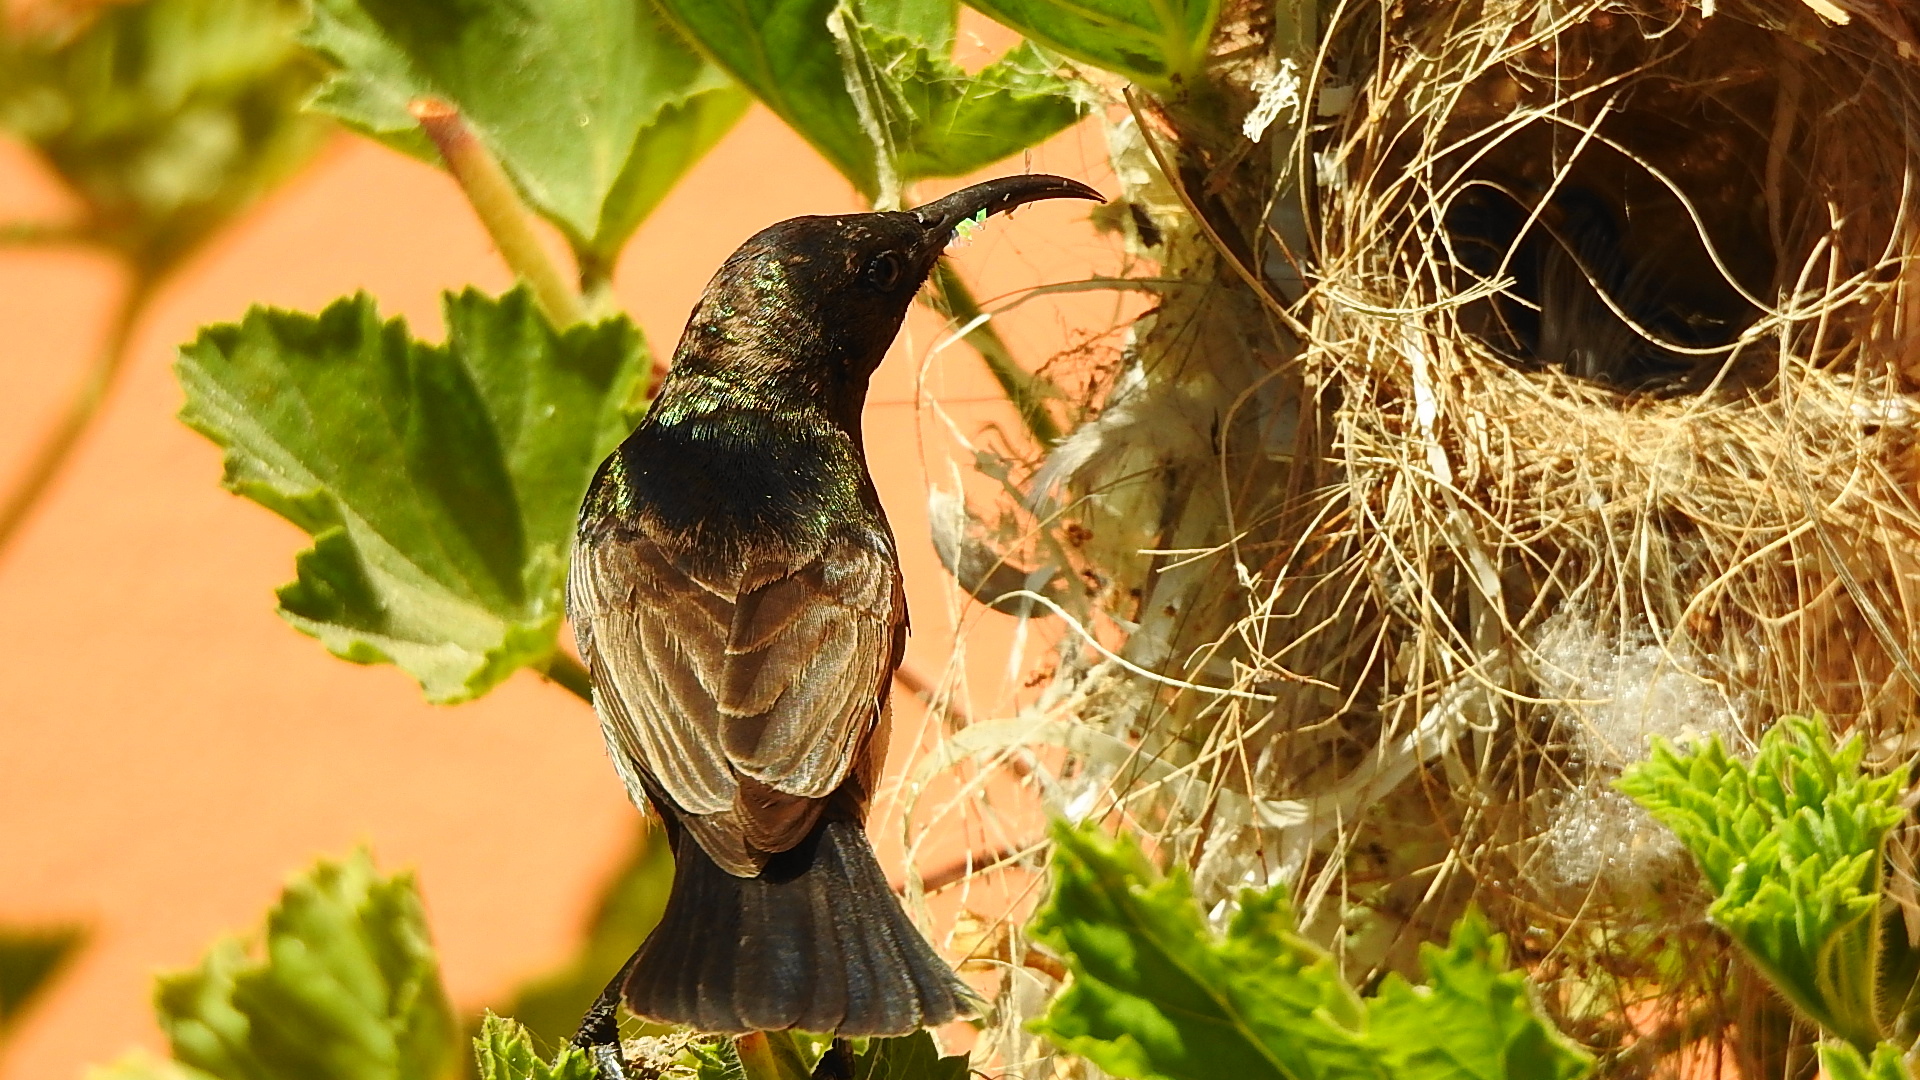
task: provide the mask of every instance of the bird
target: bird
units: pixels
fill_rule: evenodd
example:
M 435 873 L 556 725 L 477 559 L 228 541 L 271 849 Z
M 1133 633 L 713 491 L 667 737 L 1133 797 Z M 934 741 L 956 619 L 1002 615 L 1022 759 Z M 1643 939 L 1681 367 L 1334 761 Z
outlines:
M 863 826 L 887 746 L 890 680 L 902 657 L 909 625 L 897 545 L 868 469 L 860 419 L 870 380 L 899 331 L 911 302 L 952 240 L 992 216 L 1041 199 L 1103 197 L 1077 180 L 1029 173 L 980 183 L 910 210 L 790 218 L 756 233 L 727 258 L 697 301 L 650 411 L 596 472 L 582 504 L 567 583 L 567 609 L 610 757 L 634 803 L 657 812 L 676 863 L 665 914 L 586 1016 L 574 1043 L 616 1055 L 618 1002 L 645 1019 L 724 1035 L 792 1029 L 843 1036 L 898 1036 L 972 1014 L 977 1000 L 907 918 L 880 868 Z

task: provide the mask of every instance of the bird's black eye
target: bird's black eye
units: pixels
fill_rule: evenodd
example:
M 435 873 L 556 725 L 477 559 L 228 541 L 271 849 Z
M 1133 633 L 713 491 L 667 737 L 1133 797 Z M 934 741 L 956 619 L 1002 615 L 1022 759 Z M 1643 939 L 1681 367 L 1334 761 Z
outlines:
M 878 290 L 885 292 L 894 289 L 900 282 L 904 272 L 903 260 L 896 252 L 883 252 L 870 261 L 865 272 L 868 283 Z

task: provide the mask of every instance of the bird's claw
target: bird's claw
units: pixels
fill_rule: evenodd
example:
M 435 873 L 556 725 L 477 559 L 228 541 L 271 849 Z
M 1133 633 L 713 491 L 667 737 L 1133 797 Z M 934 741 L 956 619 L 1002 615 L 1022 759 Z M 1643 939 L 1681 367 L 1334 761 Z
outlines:
M 631 957 L 613 977 L 588 1009 L 571 1041 L 572 1046 L 587 1050 L 601 1080 L 629 1080 L 621 1049 L 618 1013 L 624 981 L 634 961 Z
M 589 1048 L 597 1073 L 601 1080 L 628 1080 L 625 1064 L 619 1044 L 596 1044 Z

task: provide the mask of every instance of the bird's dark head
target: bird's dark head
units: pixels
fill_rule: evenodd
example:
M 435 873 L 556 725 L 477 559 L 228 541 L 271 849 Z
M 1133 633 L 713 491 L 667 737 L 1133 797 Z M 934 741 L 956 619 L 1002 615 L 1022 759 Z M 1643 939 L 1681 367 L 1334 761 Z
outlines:
M 1096 191 L 1076 181 L 1051 175 L 1021 175 L 975 185 L 911 210 L 792 218 L 760 231 L 729 257 L 707 287 L 685 331 L 675 357 L 675 373 L 737 382 L 767 393 L 799 392 L 829 405 L 859 407 L 868 380 L 898 332 L 910 304 L 962 223 L 1047 198 L 1102 199 Z

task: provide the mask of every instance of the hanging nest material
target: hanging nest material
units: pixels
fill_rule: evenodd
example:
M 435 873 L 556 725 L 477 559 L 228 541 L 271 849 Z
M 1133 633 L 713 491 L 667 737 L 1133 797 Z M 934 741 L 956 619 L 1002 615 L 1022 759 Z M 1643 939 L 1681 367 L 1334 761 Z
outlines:
M 1897 5 L 1863 0 L 1707 3 L 1430 2 L 1330 7 L 1326 27 L 1249 8 L 1222 29 L 1217 80 L 1115 125 L 1115 161 L 1131 203 L 1116 222 L 1167 279 L 1097 417 L 1056 448 L 1028 481 L 1029 554 L 1063 570 L 1049 599 L 1071 623 L 1048 696 L 970 750 L 1065 742 L 1073 765 L 1047 789 L 1058 810 L 1127 815 L 1188 865 L 1208 905 L 1251 883 L 1292 882 L 1304 917 L 1361 980 L 1402 967 L 1473 901 L 1503 921 L 1571 1031 L 1603 1053 L 1614 1076 L 1645 1073 L 1679 1053 L 1734 1052 L 1751 1075 L 1776 1072 L 1791 1020 L 1738 973 L 1704 923 L 1692 872 L 1662 832 L 1608 785 L 1659 736 L 1719 735 L 1741 746 L 1783 714 L 1821 712 L 1835 728 L 1863 731 L 1883 761 L 1913 754 L 1920 666 L 1920 357 L 1916 148 L 1920 148 L 1920 50 Z M 1008 1060 L 1030 1052 L 1012 1028 L 1044 972 L 1009 979 Z

